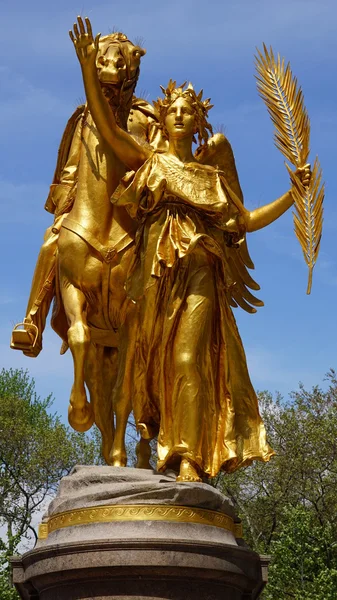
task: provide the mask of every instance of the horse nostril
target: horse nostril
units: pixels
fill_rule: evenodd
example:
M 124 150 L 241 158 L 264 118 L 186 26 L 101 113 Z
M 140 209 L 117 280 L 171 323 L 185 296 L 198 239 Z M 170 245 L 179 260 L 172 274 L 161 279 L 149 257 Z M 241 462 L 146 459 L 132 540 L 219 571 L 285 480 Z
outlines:
M 125 62 L 123 58 L 118 58 L 115 62 L 115 67 L 118 69 L 124 68 L 125 66 Z

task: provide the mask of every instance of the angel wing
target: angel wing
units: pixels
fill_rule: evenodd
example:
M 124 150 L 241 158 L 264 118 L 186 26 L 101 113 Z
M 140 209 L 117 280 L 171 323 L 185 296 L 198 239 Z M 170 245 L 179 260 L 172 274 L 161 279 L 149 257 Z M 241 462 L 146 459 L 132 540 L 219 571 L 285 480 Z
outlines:
M 234 283 L 228 292 L 228 299 L 231 306 L 235 307 L 239 306 L 251 314 L 256 312 L 255 306 L 263 306 L 263 302 L 254 296 L 248 289 L 259 290 L 260 286 L 254 280 L 247 269 L 254 269 L 254 265 L 249 254 L 247 245 L 246 236 L 244 235 L 241 241 L 235 246 L 226 249 L 230 274 Z M 219 168 L 224 174 L 224 180 L 225 186 L 229 195 L 236 196 L 243 204 L 244 200 L 238 177 L 233 151 L 230 142 L 222 133 L 218 133 L 208 140 L 208 144 L 197 151 L 195 156 L 199 162 Z

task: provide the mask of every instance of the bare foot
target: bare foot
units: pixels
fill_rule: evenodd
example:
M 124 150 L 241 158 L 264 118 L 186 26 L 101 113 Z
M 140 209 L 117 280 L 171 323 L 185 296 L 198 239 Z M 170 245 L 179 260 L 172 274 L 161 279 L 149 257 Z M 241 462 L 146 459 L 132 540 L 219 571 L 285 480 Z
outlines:
M 180 468 L 179 476 L 177 477 L 177 481 L 182 482 L 189 482 L 193 481 L 196 482 L 200 482 L 202 481 L 198 474 L 196 470 L 192 465 L 187 459 L 182 459 L 181 463 Z

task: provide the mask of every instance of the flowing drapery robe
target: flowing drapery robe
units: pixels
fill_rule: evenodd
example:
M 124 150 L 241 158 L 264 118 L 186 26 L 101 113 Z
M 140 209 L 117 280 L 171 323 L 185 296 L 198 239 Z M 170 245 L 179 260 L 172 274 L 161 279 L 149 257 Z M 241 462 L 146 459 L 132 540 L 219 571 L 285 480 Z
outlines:
M 182 457 L 189 459 L 202 475 L 215 476 L 221 469 L 231 471 L 249 464 L 255 459 L 268 461 L 273 453 L 266 440 L 266 432 L 259 413 L 257 398 L 249 377 L 244 350 L 228 299 L 228 291 L 234 284 L 227 258 L 229 248 L 235 246 L 243 232 L 238 209 L 231 200 L 230 193 L 223 173 L 217 169 L 197 163 L 183 163 L 171 154 L 155 152 L 136 173 L 127 175 L 112 197 L 112 201 L 125 206 L 131 216 L 139 220 L 135 251 L 126 282 L 128 295 L 138 306 L 136 347 L 124 346 L 132 358 L 132 369 L 119 376 L 132 379 L 128 383 L 137 427 L 144 437 L 158 436 L 158 469 L 177 468 Z M 231 217 L 241 224 L 236 233 L 226 231 L 226 224 Z M 121 370 L 129 362 L 125 356 L 120 360 Z

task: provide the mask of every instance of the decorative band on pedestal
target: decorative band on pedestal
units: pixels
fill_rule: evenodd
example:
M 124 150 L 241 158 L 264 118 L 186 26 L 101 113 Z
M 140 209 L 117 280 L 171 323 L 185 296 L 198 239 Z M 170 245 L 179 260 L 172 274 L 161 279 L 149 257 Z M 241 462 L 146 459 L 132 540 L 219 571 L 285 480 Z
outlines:
M 129 521 L 164 521 L 200 524 L 218 527 L 231 532 L 238 538 L 242 538 L 242 527 L 241 523 L 234 523 L 233 519 L 225 514 L 211 510 L 184 506 L 158 505 L 141 504 L 137 505 L 107 505 L 83 508 L 63 512 L 54 515 L 39 525 L 39 539 L 46 539 L 50 533 L 56 530 L 68 527 L 98 523 Z

